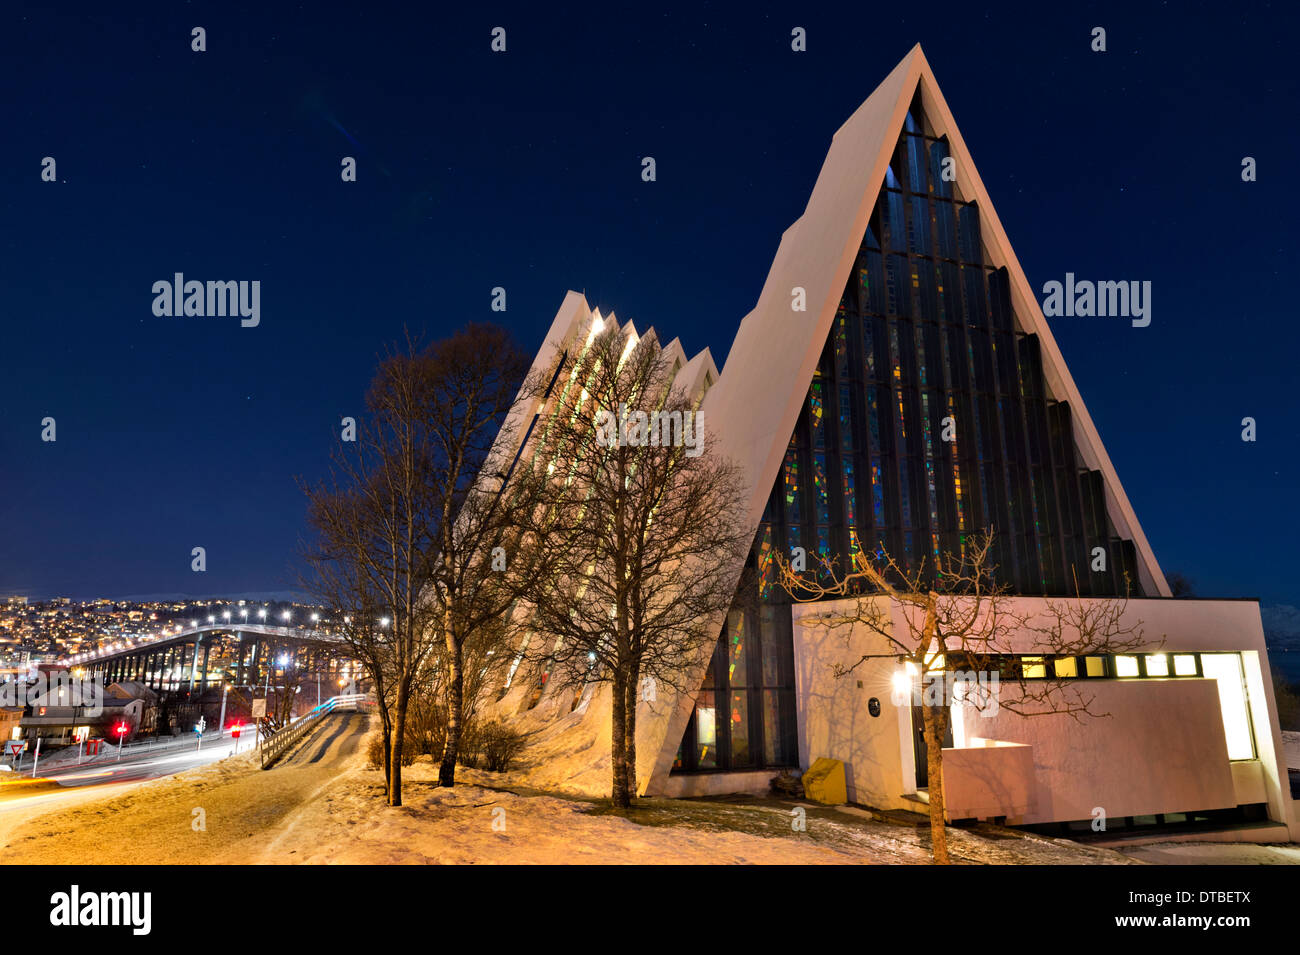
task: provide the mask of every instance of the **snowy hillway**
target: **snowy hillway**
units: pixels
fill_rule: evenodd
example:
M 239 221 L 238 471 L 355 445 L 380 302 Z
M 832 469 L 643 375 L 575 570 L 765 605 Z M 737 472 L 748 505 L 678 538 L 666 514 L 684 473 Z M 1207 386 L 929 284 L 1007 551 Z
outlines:
M 755 796 L 694 800 L 642 799 L 628 812 L 613 811 L 606 800 L 531 788 L 527 773 L 499 774 L 461 767 L 454 789 L 437 787 L 437 768 L 426 756 L 404 770 L 404 807 L 385 806 L 381 775 L 365 765 L 367 717 L 356 713 L 331 717 L 276 769 L 262 772 L 255 752 L 42 814 L 0 833 L 0 859 L 8 863 L 102 863 L 585 864 L 928 864 L 929 828 L 922 816 L 872 813 L 855 807 L 828 807 Z M 949 830 L 953 860 L 968 864 L 1134 864 L 1144 855 L 1149 861 L 1206 861 L 1193 849 L 1125 853 L 992 826 Z M 1242 847 L 1242 861 L 1293 861 L 1288 853 L 1254 847 Z

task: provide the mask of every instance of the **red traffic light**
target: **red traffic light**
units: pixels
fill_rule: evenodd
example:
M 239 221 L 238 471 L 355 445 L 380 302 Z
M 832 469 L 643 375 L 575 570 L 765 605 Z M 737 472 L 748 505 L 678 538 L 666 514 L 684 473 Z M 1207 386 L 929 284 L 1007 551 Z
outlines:
M 239 738 L 243 724 L 235 723 L 232 729 L 232 738 Z
M 121 738 L 125 736 L 129 731 L 129 725 L 125 722 L 121 722 L 114 727 L 114 732 Z

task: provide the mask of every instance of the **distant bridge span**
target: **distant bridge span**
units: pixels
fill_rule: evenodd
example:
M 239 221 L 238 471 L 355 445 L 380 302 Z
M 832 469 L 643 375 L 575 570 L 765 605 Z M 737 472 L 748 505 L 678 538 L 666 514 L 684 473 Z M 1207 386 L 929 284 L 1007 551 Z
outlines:
M 317 627 L 301 627 L 256 623 L 213 622 L 194 626 L 135 641 L 119 641 L 97 652 L 76 655 L 65 662 L 75 670 L 84 669 L 88 675 L 99 674 L 106 684 L 133 680 L 158 691 L 200 690 L 227 682 L 237 686 L 257 686 L 269 680 L 279 681 L 309 675 L 336 680 L 341 669 L 356 674 L 343 638 Z

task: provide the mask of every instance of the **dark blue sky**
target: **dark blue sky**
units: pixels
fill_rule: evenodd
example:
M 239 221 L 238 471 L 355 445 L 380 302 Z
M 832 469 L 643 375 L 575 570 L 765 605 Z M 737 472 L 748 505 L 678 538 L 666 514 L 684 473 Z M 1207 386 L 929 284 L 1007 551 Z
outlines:
M 1043 5 L 985 13 L 969 4 L 854 4 L 809 14 L 804 4 L 673 9 L 605 4 L 567 18 L 538 3 L 469 14 L 429 5 L 131 4 L 120 10 L 15 2 L 0 11 L 0 206 L 6 231 L 0 266 L 0 594 L 91 596 L 265 592 L 292 588 L 305 508 L 294 476 L 321 476 L 342 415 L 357 413 L 378 352 L 407 326 L 436 337 L 472 320 L 503 320 L 529 352 L 537 348 L 567 288 L 724 362 L 737 322 L 754 304 L 782 232 L 802 211 L 833 133 L 915 42 L 921 41 L 1034 289 L 1063 276 L 1153 281 L 1153 323 L 1143 330 L 1118 320 L 1056 319 L 1052 328 L 1163 568 L 1188 574 L 1203 596 L 1259 596 L 1267 603 L 1300 604 L 1295 574 L 1297 443 L 1295 268 L 1297 207 L 1294 47 L 1299 25 L 1291 5 Z M 180 270 L 189 278 L 261 280 L 261 326 L 241 329 L 237 319 L 154 318 L 151 284 Z M 791 27 L 808 29 L 808 53 L 790 52 Z M 342 156 L 358 158 L 358 182 L 340 182 Z M 1108 29 L 1108 53 L 1089 50 L 1091 27 Z M 190 572 L 190 549 L 207 548 L 207 575 Z M 1259 182 L 1241 182 L 1241 157 L 1258 159 Z M 507 54 L 489 51 L 492 27 L 507 28 Z M 1244 415 L 1258 419 L 1258 443 L 1239 440 Z M 658 182 L 640 181 L 641 156 L 656 157 Z M 508 312 L 490 312 L 490 289 L 507 288 Z M 39 181 L 42 157 L 57 159 L 58 183 Z M 191 27 L 206 27 L 208 52 L 190 51 Z M 41 443 L 40 420 L 57 419 L 58 442 Z

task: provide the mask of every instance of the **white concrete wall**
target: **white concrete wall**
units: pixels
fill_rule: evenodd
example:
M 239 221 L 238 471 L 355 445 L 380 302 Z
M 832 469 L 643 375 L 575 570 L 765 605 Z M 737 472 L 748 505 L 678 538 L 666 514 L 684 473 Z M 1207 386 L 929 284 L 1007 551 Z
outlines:
M 823 756 L 844 762 L 849 800 L 882 808 L 900 808 L 911 804 L 901 797 L 915 791 L 915 773 L 912 752 L 910 713 L 891 704 L 892 676 L 898 668 L 888 641 L 859 627 L 832 629 L 801 625 L 803 615 L 818 613 L 825 604 L 794 606 L 794 658 L 796 677 L 796 704 L 800 765 L 806 768 Z M 868 704 L 873 697 L 880 701 L 880 716 L 871 717 Z M 835 676 L 836 667 L 850 667 L 857 663 L 856 671 L 844 676 Z M 885 654 L 885 658 L 860 661 L 865 655 Z
M 1033 823 L 1090 819 L 1098 806 L 1110 817 L 1229 808 L 1237 805 L 1215 680 L 1184 678 L 1178 679 L 1087 680 L 1084 690 L 1091 698 L 1090 709 L 1103 716 L 1075 719 L 1063 714 L 1022 717 L 1002 707 L 992 717 L 962 707 L 968 734 L 1031 746 L 1035 776 L 1034 808 L 1012 823 Z M 1008 686 L 1003 692 L 1012 697 L 1016 688 Z
M 1090 819 L 1097 805 L 1113 816 L 1208 810 L 1267 800 L 1270 818 L 1291 825 L 1292 838 L 1298 837 L 1257 604 L 1248 601 L 1144 599 L 1127 601 L 1122 625 L 1144 638 L 1138 652 L 1241 652 L 1258 759 L 1247 765 L 1229 763 L 1216 681 L 1198 678 L 1077 680 L 1066 684 L 1070 692 L 1082 694 L 1097 717 L 1054 714 L 1026 717 L 1004 710 L 989 718 L 966 709 L 956 736 L 1021 743 L 1031 747 L 1034 771 L 1034 807 L 1014 821 L 1025 823 Z M 892 705 L 891 694 L 899 647 L 860 624 L 830 628 L 818 615 L 845 613 L 852 601 L 833 601 L 792 607 L 801 766 L 825 755 L 844 761 L 850 799 L 883 808 L 915 807 L 903 797 L 914 790 L 915 772 L 910 708 Z M 1031 631 L 1010 635 L 1007 649 L 1017 653 L 1043 652 Z M 1014 598 L 1015 613 L 1044 614 L 1049 602 L 1041 598 Z M 889 605 L 893 631 L 908 637 L 902 608 Z M 873 695 L 881 701 L 881 715 L 871 717 L 867 704 Z M 834 672 L 873 655 L 845 677 Z

